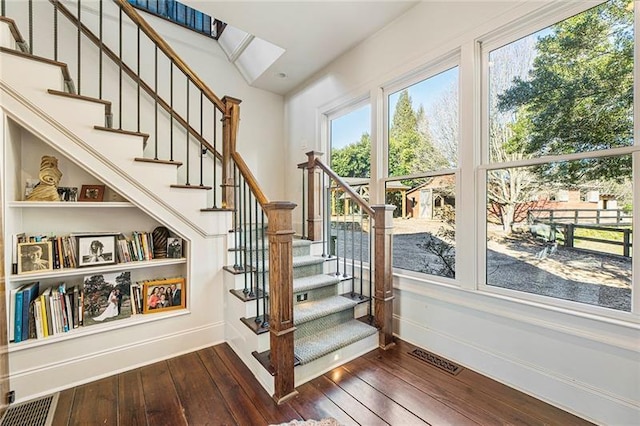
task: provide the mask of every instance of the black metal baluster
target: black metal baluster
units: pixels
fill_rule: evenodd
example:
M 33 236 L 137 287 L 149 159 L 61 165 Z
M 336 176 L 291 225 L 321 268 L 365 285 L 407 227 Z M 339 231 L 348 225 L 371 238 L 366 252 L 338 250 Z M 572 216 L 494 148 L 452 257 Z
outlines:
M 54 60 L 57 61 L 58 59 L 58 4 L 56 0 L 53 3 L 54 10 L 53 8 L 53 32 L 54 52 Z M 4 9 L 4 4 L 4 0 L 3 0 L 2 4 Z M 4 10 L 2 15 L 4 16 Z
M 141 71 L 141 47 L 140 42 L 141 30 L 138 26 L 137 33 L 137 93 L 137 131 L 140 132 L 141 128 L 141 95 L 140 91 Z
M 363 249 L 364 226 L 364 210 L 361 206 L 360 211 L 360 267 L 360 275 L 359 279 L 360 285 L 360 299 L 363 299 L 363 261 L 364 257 L 363 253 L 364 247 Z
M 187 76 L 186 82 L 187 80 L 186 97 L 186 121 L 187 127 L 185 128 L 186 138 L 186 185 L 189 186 L 190 184 L 190 170 L 189 147 L 189 133 L 188 128 L 190 124 L 190 92 L 189 94 L 190 88 L 190 81 Z
M 121 5 L 119 8 L 119 65 L 118 63 L 119 71 L 119 129 L 122 130 L 122 98 L 123 100 L 122 93 L 123 89 L 122 82 L 122 56 L 123 52 L 122 29 L 122 19 L 123 11 Z
M 77 94 L 81 94 L 81 2 L 82 1 L 78 0 L 77 7 Z
M 241 233 L 242 265 L 244 272 L 244 291 L 247 297 L 250 298 L 255 297 L 252 286 L 249 285 L 250 275 L 251 271 L 247 269 L 247 265 L 246 261 L 247 259 L 246 226 L 246 213 L 245 209 L 246 201 L 246 184 L 244 181 L 241 187 L 241 201 L 240 205 L 241 211 Z
M 328 258 L 328 251 L 324 250 L 326 249 L 325 231 L 326 221 L 326 216 L 325 216 L 322 221 L 322 232 L 321 230 L 323 240 L 322 243 L 322 251 L 323 249 L 322 257 L 326 258 L 327 256 Z M 322 174 L 322 187 L 321 193 L 323 198 L 321 206 L 326 206 L 325 191 L 324 192 L 326 176 L 324 172 Z
M 173 140 L 174 130 L 173 121 L 174 119 L 173 114 L 170 114 L 170 160 L 173 161 L 174 159 L 174 144 Z M 174 80 L 173 72 L 174 66 L 173 61 L 171 61 L 170 68 L 170 108 L 173 112 L 173 104 L 174 92 L 173 88 Z
M 29 41 L 29 53 L 33 54 L 33 0 L 29 0 L 28 3 L 28 21 Z
M 332 243 L 333 247 L 335 251 L 336 261 L 336 276 L 340 276 L 340 269 L 339 248 L 339 238 L 340 230 L 339 228 L 340 224 L 338 216 L 336 219 L 336 232 L 335 243 Z M 336 190 L 336 194 L 338 193 Z
M 2 16 L 6 16 L 6 0 L 1 0 L 0 5 L 0 12 Z
M 347 214 L 347 202 L 348 198 L 346 192 L 344 194 L 345 196 L 343 204 L 343 277 L 346 278 L 348 277 L 347 272 Z
M 355 227 L 355 210 L 356 206 L 355 203 L 352 207 L 351 214 L 351 234 L 350 232 L 351 240 L 351 262 L 352 266 L 351 271 L 352 272 L 351 277 L 352 277 L 351 282 L 351 297 L 353 298 L 355 294 L 355 236 L 356 232 Z
M 100 0 L 99 3 L 99 77 L 98 75 L 99 81 L 99 99 L 102 99 L 103 95 L 103 0 Z M 107 123 L 110 128 L 112 123 Z
M 306 239 L 305 225 L 306 213 L 306 205 L 305 201 L 306 195 L 306 178 L 305 180 L 307 170 L 305 166 L 302 170 L 302 192 L 301 215 L 301 233 L 302 239 Z
M 217 208 L 217 175 L 216 171 L 217 159 L 217 107 L 213 104 L 213 112 L 214 116 L 213 121 L 213 142 L 214 152 L 212 153 L 213 163 L 213 188 L 214 192 L 213 203 L 213 208 Z M 234 179 L 234 185 L 237 185 L 237 180 Z
M 239 258 L 239 252 L 240 246 L 239 237 L 238 214 L 238 210 L 236 205 L 233 212 L 233 221 L 234 243 L 235 248 L 234 253 L 234 269 L 236 270 L 240 269 Z M 239 200 L 239 189 L 238 185 L 234 185 L 234 194 L 235 200 Z M 237 168 L 235 163 L 233 169 L 234 180 L 237 184 Z M 246 288 L 242 291 L 246 294 L 248 292 Z
M 201 141 L 200 146 L 200 186 L 204 186 L 203 179 L 203 165 L 204 157 L 207 151 Z M 203 93 L 204 92 L 200 91 L 200 136 L 203 137 Z
M 155 48 L 154 67 L 155 67 L 154 74 L 154 129 L 155 134 L 154 139 L 154 159 L 158 160 L 158 140 L 159 136 L 158 129 L 158 71 L 158 48 L 156 44 Z
M 326 188 L 326 193 L 325 197 L 326 201 L 325 206 L 325 216 L 324 221 L 325 225 L 327 250 L 326 249 L 327 258 L 331 258 L 334 253 L 332 253 L 332 248 L 331 244 L 332 240 L 331 235 L 331 205 L 332 201 L 331 196 L 331 180 L 329 177 L 328 181 L 328 185 Z M 323 179 L 326 175 L 323 172 Z
M 369 319 L 371 324 L 373 321 L 373 309 L 372 305 L 373 301 L 372 292 L 373 287 L 372 286 L 374 270 L 375 265 L 373 259 L 373 248 L 374 232 L 373 227 L 374 225 L 371 216 L 368 217 L 369 228 L 370 232 L 369 233 L 369 301 L 368 305 Z
M 266 254 L 269 246 L 267 241 L 265 239 L 265 216 L 264 211 L 261 207 L 261 228 L 262 246 L 263 244 L 262 252 L 262 283 L 263 305 L 263 320 L 262 327 L 266 329 L 270 326 L 269 322 L 268 299 L 266 288 Z

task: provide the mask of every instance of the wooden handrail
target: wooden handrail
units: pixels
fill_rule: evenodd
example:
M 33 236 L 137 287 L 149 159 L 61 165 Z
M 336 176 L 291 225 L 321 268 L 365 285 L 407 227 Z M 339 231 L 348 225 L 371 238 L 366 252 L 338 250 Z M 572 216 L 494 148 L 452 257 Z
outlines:
M 354 191 L 352 187 L 347 183 L 339 176 L 329 167 L 323 163 L 320 159 L 316 158 L 315 161 L 315 165 L 323 170 L 330 178 L 336 182 L 339 187 L 343 190 L 368 214 L 373 217 L 374 215 L 374 211 L 369 205 L 358 193 Z
M 25 41 L 20 33 L 14 20 L 11 19 L 3 16 L 0 16 L 0 21 L 6 22 L 8 25 L 11 33 L 16 43 L 24 43 Z
M 189 125 L 184 118 L 180 115 L 145 82 L 128 66 L 122 61 L 119 56 L 105 45 L 100 43 L 100 39 L 88 28 L 81 22 L 79 24 L 84 35 L 97 46 L 102 46 L 102 50 L 105 55 L 115 63 L 122 66 L 122 70 L 151 97 L 155 101 L 181 125 L 199 142 L 208 150 L 214 154 L 221 161 L 222 155 L 216 151 L 212 145 L 198 133 L 199 132 Z M 59 12 L 76 25 L 78 25 L 78 19 L 58 0 L 50 0 L 50 2 L 56 4 Z
M 257 180 L 239 153 L 235 152 L 231 152 L 231 156 L 235 163 L 239 171 L 242 175 L 259 203 L 264 210 L 265 205 L 269 203 L 269 201 L 257 183 Z
M 199 77 L 177 54 L 151 26 L 137 13 L 132 5 L 126 0 L 114 0 L 137 26 L 147 35 L 172 62 L 176 64 L 177 68 L 185 74 L 204 95 L 222 111 L 226 110 L 225 105 Z

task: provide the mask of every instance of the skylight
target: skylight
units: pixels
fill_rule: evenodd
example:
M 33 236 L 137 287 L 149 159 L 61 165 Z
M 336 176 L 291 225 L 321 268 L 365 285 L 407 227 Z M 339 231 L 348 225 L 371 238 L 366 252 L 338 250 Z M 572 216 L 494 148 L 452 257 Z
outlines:
M 251 84 L 265 72 L 286 50 L 257 37 L 174 0 L 128 0 L 133 6 L 140 9 L 202 34 L 216 39 L 230 61 L 236 66 L 247 83 Z

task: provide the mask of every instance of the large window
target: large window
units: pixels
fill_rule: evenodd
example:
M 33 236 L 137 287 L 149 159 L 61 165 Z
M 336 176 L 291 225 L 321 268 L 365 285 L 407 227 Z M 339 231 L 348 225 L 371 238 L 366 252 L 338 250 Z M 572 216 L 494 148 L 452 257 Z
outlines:
M 455 170 L 458 164 L 458 67 L 453 67 L 410 85 L 390 90 L 388 97 L 388 177 L 385 188 L 387 203 L 396 206 L 394 224 L 394 251 L 393 266 L 400 269 L 449 278 L 455 278 L 455 249 L 456 179 Z
M 486 285 L 625 311 L 631 311 L 633 211 L 633 165 L 633 153 L 640 150 L 633 138 L 634 62 L 633 1 L 612 0 L 510 43 L 483 46 L 484 60 L 488 63 L 487 135 L 485 140 L 486 216 Z

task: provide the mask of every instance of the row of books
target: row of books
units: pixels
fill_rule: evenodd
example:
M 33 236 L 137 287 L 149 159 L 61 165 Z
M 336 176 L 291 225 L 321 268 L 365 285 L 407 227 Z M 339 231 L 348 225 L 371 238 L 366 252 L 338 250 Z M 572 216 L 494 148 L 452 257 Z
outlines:
M 51 269 L 72 268 L 78 267 L 77 260 L 77 253 L 76 238 L 70 235 L 58 237 L 56 236 L 32 235 L 28 237 L 23 233 L 13 235 L 13 252 L 12 269 L 14 274 L 18 273 L 19 249 L 19 244 L 30 243 L 44 243 L 51 242 Z M 46 252 L 43 256 L 49 256 Z
M 124 263 L 134 261 L 150 260 L 154 258 L 153 251 L 154 249 L 152 235 L 148 232 L 141 232 L 133 231 L 130 237 L 126 237 L 123 233 L 118 235 L 117 246 L 117 257 L 119 263 Z
M 45 338 L 53 335 L 65 333 L 82 325 L 83 321 L 83 310 L 82 291 L 76 286 L 67 289 L 64 283 L 57 286 L 46 288 L 40 295 L 39 290 L 39 282 L 31 282 L 11 291 L 9 319 L 9 340 L 17 343 L 28 339 Z

